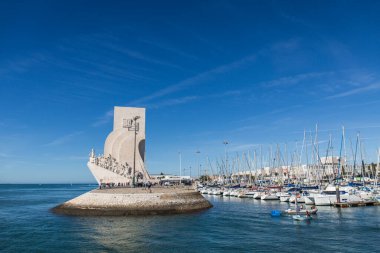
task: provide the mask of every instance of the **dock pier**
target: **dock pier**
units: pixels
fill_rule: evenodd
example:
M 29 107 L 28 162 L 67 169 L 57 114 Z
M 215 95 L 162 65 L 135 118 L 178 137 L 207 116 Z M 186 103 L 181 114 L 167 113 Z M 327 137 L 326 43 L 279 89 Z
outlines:
M 375 206 L 380 205 L 380 203 L 376 201 L 357 201 L 355 202 L 346 202 L 334 203 L 333 206 L 339 208 L 357 207 L 366 206 Z

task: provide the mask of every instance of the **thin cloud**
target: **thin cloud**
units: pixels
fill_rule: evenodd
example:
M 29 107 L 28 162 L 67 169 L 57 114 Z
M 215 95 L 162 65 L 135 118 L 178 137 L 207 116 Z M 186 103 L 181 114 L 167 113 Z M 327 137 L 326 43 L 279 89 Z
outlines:
M 314 72 L 310 73 L 306 73 L 292 76 L 284 77 L 277 79 L 260 83 L 261 86 L 266 88 L 270 88 L 282 86 L 289 86 L 294 85 L 307 80 L 319 78 L 329 76 L 335 73 L 333 72 Z
M 5 76 L 12 73 L 22 73 L 27 71 L 31 68 L 45 60 L 46 56 L 44 54 L 40 53 L 34 53 L 19 59 L 15 59 L 11 61 L 8 62 L 2 66 L 0 66 L 0 76 Z
M 109 34 L 105 34 L 101 33 L 102 34 L 93 34 L 81 36 L 75 40 L 76 48 L 78 45 L 83 46 L 85 51 L 89 47 L 96 48 L 101 51 L 107 50 L 108 52 L 112 51 L 118 53 L 119 55 L 123 55 L 136 60 L 141 61 L 152 64 L 160 65 L 174 68 L 179 69 L 183 69 L 182 67 L 172 63 L 155 58 L 147 54 L 142 53 L 139 51 L 128 48 L 124 46 L 125 42 L 120 40 L 120 38 Z M 71 44 L 71 41 L 68 42 Z
M 232 90 L 224 92 L 213 94 L 206 96 L 198 96 L 196 95 L 192 96 L 188 96 L 177 98 L 169 99 L 156 103 L 143 105 L 150 108 L 155 109 L 166 107 L 183 104 L 189 103 L 193 101 L 204 99 L 211 99 L 216 98 L 231 97 L 240 95 L 243 92 L 240 90 Z M 104 115 L 98 118 L 92 125 L 93 127 L 97 127 L 108 123 L 112 120 L 114 112 L 112 108 L 111 110 L 107 111 Z
M 170 46 L 161 42 L 159 43 L 158 44 L 157 39 L 140 39 L 138 40 L 146 44 L 150 45 L 168 52 L 170 52 L 180 56 L 194 60 L 198 60 L 198 57 L 195 56 L 191 54 L 189 54 L 181 50 Z
M 348 91 L 340 93 L 335 95 L 329 96 L 325 99 L 328 99 L 341 98 L 354 95 L 371 91 L 380 89 L 380 83 L 374 83 L 368 85 L 352 89 Z
M 5 153 L 0 153 L 0 158 L 7 158 L 12 157 L 12 155 Z
M 241 90 L 231 90 L 229 91 L 228 91 L 220 93 L 209 95 L 208 98 L 220 98 L 227 97 L 238 96 L 242 94 L 244 92 Z
M 222 74 L 237 68 L 243 65 L 256 59 L 256 55 L 250 55 L 246 57 L 228 64 L 222 65 L 204 72 L 200 73 L 189 78 L 183 80 L 173 85 L 171 85 L 165 88 L 155 92 L 150 95 L 143 97 L 132 102 L 132 104 L 137 104 L 146 102 L 155 99 L 168 95 L 181 90 L 185 89 L 189 87 L 198 85 L 200 83 L 213 78 L 216 74 Z
M 128 57 L 154 64 L 158 65 L 162 65 L 174 68 L 181 69 L 183 68 L 179 66 L 166 61 L 158 60 L 149 56 L 143 54 L 137 51 L 128 49 L 129 48 L 122 47 L 116 44 L 104 44 L 107 48 L 123 54 L 128 56 Z
M 183 104 L 196 100 L 200 98 L 199 96 L 188 96 L 184 97 L 171 99 L 166 100 L 156 104 L 150 106 L 150 107 L 155 108 L 159 108 L 176 105 Z
M 101 79 L 109 81 L 122 82 L 126 80 L 143 81 L 152 81 L 152 79 L 142 74 L 138 74 L 142 71 L 128 71 L 132 68 L 130 66 L 124 63 L 119 61 L 115 62 L 111 65 L 100 62 L 98 60 L 84 57 L 77 54 L 74 58 L 72 55 L 69 59 L 62 58 L 48 57 L 43 60 L 45 64 L 50 66 L 54 66 L 60 69 L 71 72 L 75 74 L 79 74 L 79 76 L 76 76 L 75 80 L 80 80 L 82 86 L 88 89 L 101 89 L 100 87 L 94 87 L 87 84 L 82 80 L 84 79 L 90 81 L 90 83 L 94 81 L 94 77 L 97 80 Z M 110 93 L 112 92 L 106 89 L 102 89 L 101 92 Z M 73 82 L 72 78 L 67 81 L 68 84 Z
M 372 100 L 374 101 L 370 101 L 362 103 L 357 103 L 342 105 L 339 107 L 344 108 L 355 107 L 367 105 L 371 105 L 380 103 L 380 100 Z
M 92 124 L 93 127 L 97 127 L 108 123 L 108 122 L 112 119 L 114 112 L 113 108 L 112 110 L 107 111 L 103 116 L 97 119 L 97 121 Z
M 57 138 L 48 143 L 43 145 L 44 146 L 46 147 L 57 146 L 64 144 L 72 140 L 73 138 L 78 136 L 82 134 L 83 133 L 82 131 L 78 131 L 78 132 L 71 133 Z
M 237 122 L 245 122 L 253 120 L 258 120 L 264 117 L 266 117 L 272 115 L 280 114 L 289 111 L 291 111 L 298 108 L 302 108 L 303 105 L 291 105 L 293 106 L 285 107 L 278 109 L 273 110 L 266 113 L 260 114 L 258 114 L 252 117 L 242 118 L 244 119 L 237 120 Z
M 228 91 L 220 93 L 213 94 L 205 96 L 187 96 L 178 98 L 168 99 L 158 103 L 150 105 L 149 107 L 155 108 L 159 108 L 169 106 L 177 105 L 181 104 L 185 104 L 196 100 L 200 100 L 218 98 L 229 97 L 236 96 L 241 94 L 241 91 L 237 90 L 230 90 L 232 91 Z

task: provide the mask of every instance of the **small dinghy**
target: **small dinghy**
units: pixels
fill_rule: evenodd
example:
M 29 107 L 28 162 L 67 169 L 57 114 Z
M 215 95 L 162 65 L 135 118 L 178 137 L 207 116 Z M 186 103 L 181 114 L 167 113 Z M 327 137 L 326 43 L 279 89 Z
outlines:
M 310 210 L 303 209 L 302 211 L 302 209 L 297 212 L 297 210 L 289 209 L 288 209 L 284 211 L 287 214 L 291 214 L 289 215 L 296 214 L 308 214 L 306 213 L 312 214 L 316 214 L 318 210 L 319 209 L 313 208 L 315 209 L 308 209 Z
M 307 216 L 296 215 L 294 215 L 292 216 L 293 220 L 300 221 L 304 221 L 312 219 L 310 218 L 312 217 L 305 215 Z

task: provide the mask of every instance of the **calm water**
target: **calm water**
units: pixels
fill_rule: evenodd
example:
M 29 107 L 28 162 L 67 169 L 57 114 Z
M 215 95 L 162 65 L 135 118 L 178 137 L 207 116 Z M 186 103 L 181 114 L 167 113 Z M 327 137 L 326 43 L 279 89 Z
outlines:
M 0 251 L 5 252 L 148 252 L 330 252 L 380 252 L 380 206 L 339 209 L 327 207 L 320 207 L 318 216 L 309 222 L 295 222 L 289 217 L 272 218 L 269 214 L 272 209 L 286 209 L 288 204 L 277 202 L 267 202 L 248 199 L 213 197 L 207 197 L 214 204 L 214 208 L 200 213 L 168 216 L 130 217 L 73 217 L 59 216 L 49 212 L 50 208 L 89 190 L 95 186 L 81 185 L 0 185 Z

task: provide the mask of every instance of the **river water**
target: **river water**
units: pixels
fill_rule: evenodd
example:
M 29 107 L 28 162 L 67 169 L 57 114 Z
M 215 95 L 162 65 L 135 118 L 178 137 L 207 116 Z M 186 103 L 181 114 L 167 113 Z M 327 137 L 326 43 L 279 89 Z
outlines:
M 334 252 L 380 252 L 380 206 L 339 209 L 332 207 L 319 207 L 318 215 L 308 222 L 295 222 L 290 216 L 270 217 L 271 210 L 286 210 L 290 204 L 277 202 L 214 196 L 206 197 L 215 207 L 199 213 L 159 216 L 131 217 L 70 217 L 53 214 L 48 210 L 52 207 L 92 189 L 97 186 L 85 185 L 0 185 L 0 252 L 7 252 Z

